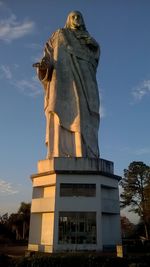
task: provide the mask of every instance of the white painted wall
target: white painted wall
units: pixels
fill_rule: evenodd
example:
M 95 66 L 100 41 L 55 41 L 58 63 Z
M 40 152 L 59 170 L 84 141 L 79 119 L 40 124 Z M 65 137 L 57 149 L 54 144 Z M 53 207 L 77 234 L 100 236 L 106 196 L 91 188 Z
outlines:
M 120 216 L 115 214 L 102 214 L 102 240 L 103 246 L 107 246 L 121 244 L 121 239 L 120 222 Z
M 41 244 L 44 245 L 49 245 L 53 246 L 53 236 L 54 232 L 53 234 L 54 222 L 54 213 L 43 213 L 42 216 L 42 221 L 41 238 Z
M 41 242 L 41 235 L 42 219 L 42 213 L 37 213 L 33 214 L 32 212 L 30 220 L 30 227 L 29 240 L 29 244 L 40 244 Z

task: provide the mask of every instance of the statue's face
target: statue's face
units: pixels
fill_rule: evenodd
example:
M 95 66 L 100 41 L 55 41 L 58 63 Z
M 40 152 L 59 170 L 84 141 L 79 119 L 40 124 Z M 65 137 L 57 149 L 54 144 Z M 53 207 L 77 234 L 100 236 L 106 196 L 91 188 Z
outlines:
M 70 28 L 75 29 L 79 29 L 84 23 L 82 17 L 82 15 L 78 12 L 73 12 L 69 15 L 70 23 Z

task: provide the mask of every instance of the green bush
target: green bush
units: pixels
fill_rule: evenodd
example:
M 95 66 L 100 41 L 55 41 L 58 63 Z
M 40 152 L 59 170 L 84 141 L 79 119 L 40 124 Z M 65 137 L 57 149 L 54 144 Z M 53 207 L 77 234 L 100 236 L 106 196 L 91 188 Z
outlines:
M 36 254 L 30 257 L 25 257 L 13 262 L 13 267 L 128 267 L 127 261 L 121 258 L 113 257 L 115 258 L 109 257 L 105 257 L 95 253 L 96 254 L 85 254 L 69 253 L 66 253 L 62 254 L 58 254 L 44 255 Z
M 128 259 L 128 263 L 129 267 L 149 267 L 150 265 L 150 255 L 146 256 L 141 256 L 131 257 Z
M 122 258 L 109 256 L 105 256 L 97 253 L 73 253 L 51 254 L 43 254 L 37 253 L 27 257 L 18 258 L 14 259 L 4 255 L 0 255 L 0 267 L 149 267 L 150 265 L 150 255 L 144 256 L 131 256 L 127 258 Z
M 3 254 L 0 254 L 0 267 L 3 267 L 8 266 L 10 259 L 7 255 Z

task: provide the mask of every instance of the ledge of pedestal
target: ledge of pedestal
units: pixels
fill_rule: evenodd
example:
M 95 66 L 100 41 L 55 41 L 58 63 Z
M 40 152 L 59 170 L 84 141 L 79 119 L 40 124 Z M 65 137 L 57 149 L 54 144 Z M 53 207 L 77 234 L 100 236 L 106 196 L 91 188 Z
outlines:
M 94 171 L 102 171 L 107 172 L 112 174 L 114 173 L 114 169 L 113 162 L 106 160 L 98 158 L 99 159 L 93 158 L 73 157 L 74 158 L 60 157 L 56 157 L 58 158 L 54 158 L 42 160 L 38 161 L 38 173 L 50 171 Z
M 109 161 L 104 159 L 98 158 L 99 159 L 91 158 L 87 158 L 77 157 L 71 158 L 63 157 L 65 158 L 59 157 L 55 157 L 57 158 L 52 158 L 38 161 L 37 167 L 38 171 L 37 174 L 34 174 L 30 177 L 32 178 L 49 174 L 56 173 L 62 173 L 83 174 L 95 174 L 99 175 L 99 174 L 110 177 L 110 178 L 117 179 L 118 181 L 122 178 L 119 176 L 114 174 L 114 165 L 112 161 Z

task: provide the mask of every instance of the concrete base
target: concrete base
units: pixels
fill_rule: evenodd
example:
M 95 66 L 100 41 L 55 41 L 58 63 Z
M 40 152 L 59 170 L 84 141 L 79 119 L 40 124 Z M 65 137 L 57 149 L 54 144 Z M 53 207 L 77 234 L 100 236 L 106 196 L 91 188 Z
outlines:
M 38 173 L 31 176 L 33 187 L 29 240 L 28 251 L 54 252 L 63 251 L 87 250 L 102 251 L 104 247 L 111 246 L 115 246 L 121 243 L 120 218 L 118 182 L 122 178 L 113 174 L 113 163 L 109 161 L 101 159 L 73 158 L 52 158 L 54 159 L 43 160 L 38 162 Z

